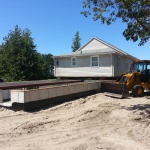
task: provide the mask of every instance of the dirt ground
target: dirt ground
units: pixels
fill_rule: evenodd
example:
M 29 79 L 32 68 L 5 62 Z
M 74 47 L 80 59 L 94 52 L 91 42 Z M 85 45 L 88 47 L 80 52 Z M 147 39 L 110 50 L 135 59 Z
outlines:
M 130 97 L 127 99 L 118 99 L 104 96 L 103 92 L 95 95 L 90 96 L 73 101 L 67 102 L 53 107 L 49 107 L 36 111 L 32 112 L 14 111 L 5 109 L 0 107 L 0 150 L 150 150 L 150 96 L 146 96 L 141 98 L 134 98 Z

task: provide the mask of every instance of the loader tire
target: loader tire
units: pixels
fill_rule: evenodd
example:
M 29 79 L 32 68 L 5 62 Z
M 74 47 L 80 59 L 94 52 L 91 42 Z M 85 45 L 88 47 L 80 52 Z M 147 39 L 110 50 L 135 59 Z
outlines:
M 142 86 L 138 85 L 137 85 L 133 87 L 132 91 L 133 97 L 143 97 L 144 95 L 144 88 Z

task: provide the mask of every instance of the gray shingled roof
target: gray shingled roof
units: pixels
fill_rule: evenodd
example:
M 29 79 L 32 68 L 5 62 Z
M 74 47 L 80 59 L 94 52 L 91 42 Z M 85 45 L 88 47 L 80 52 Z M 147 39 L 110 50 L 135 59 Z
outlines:
M 80 56 L 92 55 L 103 54 L 114 53 L 122 55 L 126 55 L 126 56 L 136 60 L 140 60 L 137 58 L 136 58 L 133 56 L 127 53 L 112 45 L 106 42 L 95 37 L 93 38 L 86 43 L 86 44 L 79 48 L 76 52 L 72 52 L 67 54 L 56 56 L 54 56 L 54 58 L 61 57 L 65 57 Z M 81 50 L 84 48 L 91 42 L 94 40 L 96 40 L 103 44 L 107 46 L 109 48 L 96 49 L 90 50 L 86 49 L 88 50 Z

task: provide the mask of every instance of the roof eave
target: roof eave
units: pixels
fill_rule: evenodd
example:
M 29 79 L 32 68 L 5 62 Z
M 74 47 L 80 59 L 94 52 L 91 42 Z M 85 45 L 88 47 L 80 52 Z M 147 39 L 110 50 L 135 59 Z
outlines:
M 101 54 L 105 54 L 116 53 L 114 52 L 110 51 L 112 52 L 108 52 L 94 53 L 89 53 L 83 54 L 85 53 L 80 54 L 68 55 L 54 56 L 52 57 L 55 58 L 59 58 L 68 57 L 81 56 L 81 57 L 84 56 L 96 55 Z

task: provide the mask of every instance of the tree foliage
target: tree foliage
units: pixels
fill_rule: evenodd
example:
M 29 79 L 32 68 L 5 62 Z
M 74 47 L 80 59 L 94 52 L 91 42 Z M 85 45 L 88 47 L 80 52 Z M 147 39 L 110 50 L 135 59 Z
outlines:
M 74 36 L 73 41 L 71 48 L 72 48 L 72 52 L 74 52 L 79 49 L 81 45 L 80 41 L 81 39 L 79 33 L 80 32 L 76 32 L 75 36 L 74 34 L 75 38 Z
M 54 55 L 50 54 L 40 54 L 39 52 L 38 56 L 40 64 L 41 72 L 41 79 L 46 79 L 53 78 L 53 73 L 54 65 L 54 61 L 52 57 Z
M 135 41 L 140 40 L 139 45 L 143 45 L 149 40 L 150 36 L 150 0 L 85 0 L 83 3 L 83 8 L 86 10 L 80 13 L 82 14 L 86 17 L 90 15 L 93 15 L 94 22 L 95 21 L 100 19 L 103 24 L 105 23 L 109 26 L 112 22 L 116 21 L 117 18 L 121 18 L 123 23 L 124 22 L 127 23 L 127 27 L 126 28 L 123 32 L 123 34 L 126 39 L 127 40 L 131 40 L 135 42 Z
M 39 56 L 36 50 L 36 46 L 33 41 L 33 38 L 31 37 L 31 33 L 29 29 L 22 30 L 17 26 L 16 25 L 14 31 L 10 31 L 7 36 L 3 38 L 4 42 L 0 47 L 0 75 L 5 81 L 32 80 L 36 80 L 43 79 L 44 76 L 42 71 L 43 71 L 41 63 L 41 59 L 39 59 Z

